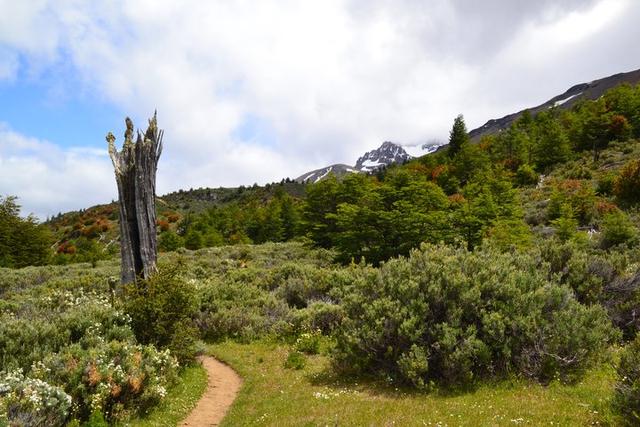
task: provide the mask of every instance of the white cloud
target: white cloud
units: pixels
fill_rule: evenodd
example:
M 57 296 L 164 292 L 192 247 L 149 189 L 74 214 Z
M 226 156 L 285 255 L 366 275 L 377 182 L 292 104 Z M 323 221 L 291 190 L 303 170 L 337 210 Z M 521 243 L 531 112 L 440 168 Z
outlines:
M 490 1 L 475 5 L 465 1 L 358 0 L 306 2 L 283 0 L 202 2 L 161 0 L 96 2 L 77 0 L 14 2 L 0 0 L 0 48 L 21 57 L 31 74 L 64 61 L 77 79 L 66 86 L 114 104 L 143 128 L 147 117 L 157 108 L 160 126 L 165 129 L 165 151 L 159 165 L 159 192 L 192 187 L 262 183 L 298 174 L 335 162 L 348 163 L 386 139 L 414 144 L 434 138 L 445 139 L 454 116 L 464 112 L 469 128 L 483 124 L 484 120 L 544 101 L 588 73 L 591 79 L 622 70 L 602 59 L 602 53 L 584 54 L 589 45 L 600 39 L 610 40 L 621 16 L 638 16 L 639 7 L 627 0 L 562 2 Z M 106 166 L 95 173 L 89 168 L 85 193 L 103 194 L 102 188 L 113 185 Z M 242 139 L 238 129 L 253 121 L 266 124 L 263 137 Z M 0 79 L 16 77 L 17 61 L 0 61 Z M 59 150 L 56 155 L 63 160 L 73 157 L 100 161 L 96 154 Z M 26 200 L 35 181 L 7 186 Z M 51 187 L 71 165 L 63 161 L 51 178 L 38 184 Z M 637 47 L 624 58 L 640 57 Z M 83 198 L 78 207 L 93 203 Z M 624 25 L 635 29 L 632 19 Z M 120 135 L 123 129 L 110 129 Z
M 0 123 L 0 195 L 18 195 L 23 215 L 34 214 L 42 220 L 48 215 L 52 215 L 60 211 L 75 210 L 110 201 L 118 195 L 110 161 L 107 155 L 80 148 L 64 150 L 49 142 L 27 137 L 10 129 L 6 124 Z

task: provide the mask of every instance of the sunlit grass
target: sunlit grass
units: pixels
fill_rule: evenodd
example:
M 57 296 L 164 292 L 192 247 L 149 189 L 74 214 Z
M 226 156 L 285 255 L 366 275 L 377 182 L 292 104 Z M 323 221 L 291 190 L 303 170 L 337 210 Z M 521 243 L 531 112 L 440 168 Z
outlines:
M 555 383 L 545 386 L 523 380 L 506 381 L 487 385 L 462 393 L 424 393 L 372 380 L 347 380 L 336 377 L 329 368 L 329 359 L 324 355 L 308 356 L 305 368 L 301 370 L 284 369 L 283 365 L 290 350 L 286 345 L 266 342 L 247 344 L 227 342 L 209 346 L 210 353 L 231 365 L 243 377 L 244 383 L 240 394 L 223 422 L 223 426 L 255 425 L 302 426 L 354 426 L 358 425 L 389 426 L 472 426 L 555 425 L 566 426 L 603 424 L 607 425 L 612 423 L 608 410 L 608 400 L 613 389 L 614 372 L 612 367 L 605 365 L 589 372 L 582 382 L 574 385 Z

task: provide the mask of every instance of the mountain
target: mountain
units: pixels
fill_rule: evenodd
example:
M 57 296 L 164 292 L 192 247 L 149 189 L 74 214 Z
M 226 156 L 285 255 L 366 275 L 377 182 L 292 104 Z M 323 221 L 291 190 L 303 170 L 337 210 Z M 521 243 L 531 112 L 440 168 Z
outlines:
M 355 166 L 351 166 L 343 164 L 335 164 L 306 173 L 296 178 L 296 181 L 302 183 L 316 183 L 332 173 L 338 177 L 344 176 L 349 173 L 369 173 L 392 164 L 401 164 L 413 158 L 428 154 L 437 150 L 442 144 L 434 141 L 420 145 L 412 146 L 405 146 L 388 141 L 386 141 L 378 148 L 367 152 L 356 160 Z
M 383 166 L 387 166 L 393 163 L 403 163 L 412 158 L 401 146 L 388 141 L 385 141 L 379 148 L 367 152 L 356 161 L 355 169 L 362 172 L 371 172 L 376 170 Z
M 342 176 L 348 173 L 355 173 L 360 172 L 353 167 L 343 164 L 335 164 L 323 168 L 317 169 L 313 171 L 306 173 L 297 178 L 296 177 L 296 181 L 302 183 L 315 183 L 321 180 L 326 177 L 329 173 L 333 173 L 337 176 Z
M 555 107 L 561 109 L 569 109 L 576 103 L 581 100 L 596 100 L 608 90 L 623 83 L 628 83 L 634 85 L 640 83 L 640 69 L 633 71 L 624 73 L 620 73 L 593 81 L 589 83 L 583 83 L 575 85 L 570 88 L 565 92 L 552 98 L 540 105 L 507 115 L 498 119 L 492 119 L 488 121 L 481 127 L 472 130 L 468 133 L 472 141 L 479 141 L 483 136 L 497 133 L 507 128 L 516 120 L 521 116 L 524 111 L 528 110 L 534 115 L 542 111 Z

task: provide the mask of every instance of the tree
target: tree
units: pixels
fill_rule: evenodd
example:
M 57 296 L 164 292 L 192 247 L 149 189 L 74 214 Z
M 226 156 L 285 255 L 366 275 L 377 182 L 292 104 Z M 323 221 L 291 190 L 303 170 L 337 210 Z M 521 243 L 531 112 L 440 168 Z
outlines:
M 544 170 L 557 163 L 563 162 L 567 160 L 571 154 L 571 150 L 567 136 L 560 124 L 549 112 L 541 112 L 535 117 L 536 129 L 536 163 L 539 170 Z
M 452 129 L 450 133 L 448 153 L 450 158 L 453 158 L 460 150 L 463 146 L 469 142 L 469 138 L 464 120 L 463 115 L 458 115 L 455 119 Z
M 122 265 L 121 270 L 121 280 L 123 284 L 134 282 L 137 278 L 149 279 L 156 270 L 157 251 L 156 232 L 155 188 L 157 165 L 162 149 L 163 131 L 157 128 L 157 116 L 155 112 L 143 137 L 138 130 L 136 143 L 133 142 L 134 125 L 128 116 L 125 121 L 127 128 L 124 135 L 125 140 L 121 153 L 115 149 L 115 138 L 110 131 L 106 138 L 111 159 L 114 167 L 119 196 L 120 220 L 120 236 Z
M 46 227 L 37 223 L 36 219 L 32 216 L 23 219 L 19 217 L 20 207 L 16 202 L 16 197 L 10 196 L 4 198 L 0 196 L 0 267 L 18 268 L 30 265 L 41 265 L 48 262 L 50 253 L 50 246 L 52 239 Z

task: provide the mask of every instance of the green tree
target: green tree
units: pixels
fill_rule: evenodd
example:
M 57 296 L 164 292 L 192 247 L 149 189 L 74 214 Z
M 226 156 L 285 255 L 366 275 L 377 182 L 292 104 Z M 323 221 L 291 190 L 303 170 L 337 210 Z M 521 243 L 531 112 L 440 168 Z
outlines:
M 202 248 L 204 243 L 202 235 L 198 230 L 191 229 L 184 235 L 184 244 L 186 248 L 192 250 L 196 250 Z
M 535 151 L 536 163 L 538 170 L 544 170 L 555 164 L 568 160 L 571 153 L 568 137 L 558 121 L 548 112 L 541 112 L 535 117 L 536 129 L 536 147 Z
M 602 236 L 601 245 L 606 248 L 621 244 L 628 244 L 630 245 L 636 243 L 638 231 L 636 227 L 626 214 L 623 211 L 617 210 L 604 216 L 601 228 Z
M 309 237 L 316 245 L 327 248 L 332 247 L 334 236 L 336 231 L 335 216 L 328 215 L 337 213 L 338 197 L 338 192 L 340 185 L 334 175 L 331 174 L 328 178 L 314 184 L 307 185 L 307 193 L 303 209 L 303 225 Z
M 282 192 L 282 194 L 275 196 L 278 198 L 280 205 L 280 213 L 283 231 L 282 234 L 282 240 L 287 241 L 292 239 L 297 236 L 300 226 L 300 214 L 299 209 L 295 201 L 289 194 Z
M 556 234 L 561 241 L 566 241 L 572 238 L 576 233 L 578 222 L 575 218 L 573 209 L 569 203 L 564 203 L 561 207 L 560 212 L 560 216 L 556 219 L 551 222 L 554 227 L 556 231 Z
M 0 267 L 18 268 L 30 265 L 40 265 L 45 264 L 49 261 L 52 238 L 50 233 L 46 227 L 38 224 L 36 219 L 32 216 L 25 218 L 20 217 L 20 206 L 16 203 L 17 198 L 12 196 L 0 197 Z
M 159 246 L 160 250 L 167 252 L 174 251 L 181 247 L 184 247 L 184 241 L 181 236 L 170 230 L 161 233 L 159 237 Z
M 454 120 L 454 124 L 450 133 L 448 149 L 448 154 L 450 158 L 454 158 L 464 145 L 468 144 L 469 138 L 466 126 L 463 115 L 458 115 Z

